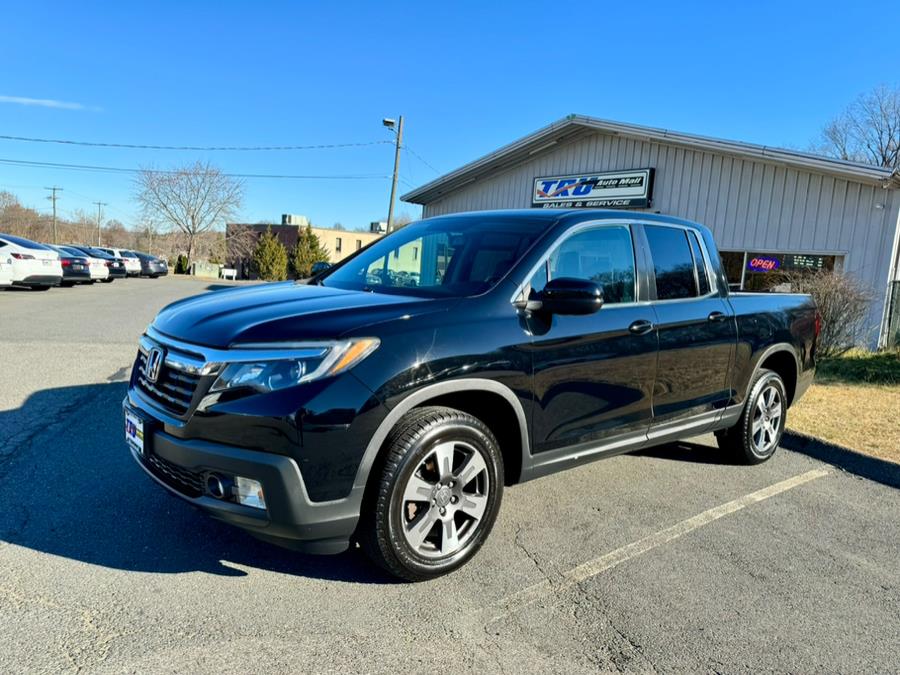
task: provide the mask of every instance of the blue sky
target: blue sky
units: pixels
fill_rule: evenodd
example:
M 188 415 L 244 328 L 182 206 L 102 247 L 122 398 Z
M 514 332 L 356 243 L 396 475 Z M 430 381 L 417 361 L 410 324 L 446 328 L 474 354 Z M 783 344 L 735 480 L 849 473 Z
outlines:
M 572 112 L 771 145 L 805 148 L 826 122 L 862 91 L 900 81 L 900 42 L 888 36 L 900 22 L 900 3 L 761 2 L 745 3 L 540 3 L 242 2 L 68 3 L 5 3 L 0 76 L 0 135 L 122 143 L 180 145 L 300 145 L 391 140 L 380 119 L 405 115 L 407 145 L 443 173 Z M 127 167 L 154 165 L 161 169 L 200 158 L 233 173 L 383 176 L 364 180 L 246 180 L 243 221 L 277 220 L 283 212 L 308 214 L 317 225 L 358 227 L 386 215 L 393 150 L 389 144 L 330 150 L 279 152 L 183 152 L 88 148 L 0 140 L 1 159 Z M 0 165 L 0 189 L 9 189 L 38 210 L 50 210 L 43 186 L 62 185 L 61 211 L 91 210 L 96 199 L 109 203 L 106 214 L 131 226 L 139 224 L 130 175 Z M 405 153 L 401 165 L 401 193 L 438 175 L 417 158 Z M 25 105 L 14 98 L 67 102 L 75 106 Z M 401 204 L 398 209 L 418 216 L 418 206 Z

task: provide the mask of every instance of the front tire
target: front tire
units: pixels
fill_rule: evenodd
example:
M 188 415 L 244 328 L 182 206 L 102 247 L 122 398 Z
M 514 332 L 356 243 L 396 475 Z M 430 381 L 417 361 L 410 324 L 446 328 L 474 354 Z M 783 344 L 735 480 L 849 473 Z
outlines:
M 401 420 L 386 440 L 387 454 L 382 463 L 373 469 L 371 491 L 361 523 L 360 543 L 371 559 L 391 574 L 412 581 L 421 581 L 446 574 L 460 567 L 475 555 L 486 539 L 495 521 L 502 497 L 504 471 L 502 455 L 494 435 L 481 421 L 459 410 L 434 406 L 414 410 Z
M 747 464 L 758 464 L 768 460 L 776 451 L 784 431 L 786 420 L 787 400 L 785 386 L 781 377 L 774 371 L 763 369 L 758 374 L 752 385 L 739 421 L 733 427 L 717 433 L 717 440 L 720 448 L 733 456 L 737 461 Z

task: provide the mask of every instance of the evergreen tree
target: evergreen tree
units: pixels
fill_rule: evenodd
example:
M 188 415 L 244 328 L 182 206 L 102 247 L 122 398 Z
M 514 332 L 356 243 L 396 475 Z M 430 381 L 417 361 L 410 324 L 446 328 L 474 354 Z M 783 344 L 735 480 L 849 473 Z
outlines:
M 183 254 L 179 254 L 176 260 L 175 268 L 174 273 L 183 275 L 188 273 L 189 269 L 189 265 L 187 256 Z
M 279 281 L 287 279 L 288 257 L 286 248 L 271 231 L 268 227 L 266 232 L 260 236 L 252 256 L 251 266 L 254 273 L 261 279 L 268 281 Z
M 290 259 L 291 272 L 297 279 L 310 278 L 312 265 L 317 262 L 328 262 L 330 258 L 327 248 L 322 245 L 318 237 L 312 230 L 311 224 L 299 230 L 297 243 L 291 252 Z

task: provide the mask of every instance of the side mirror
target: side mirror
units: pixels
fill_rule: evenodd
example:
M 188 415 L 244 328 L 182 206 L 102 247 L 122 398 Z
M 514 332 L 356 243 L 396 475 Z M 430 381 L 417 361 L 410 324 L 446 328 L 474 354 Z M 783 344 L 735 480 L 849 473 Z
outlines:
M 311 270 L 311 274 L 314 276 L 323 272 L 331 268 L 331 263 L 320 261 L 312 264 Z
M 592 314 L 599 310 L 603 303 L 603 294 L 601 286 L 593 281 L 575 278 L 562 277 L 549 281 L 537 298 L 540 303 L 540 308 L 536 310 L 546 314 L 567 315 L 585 315 Z

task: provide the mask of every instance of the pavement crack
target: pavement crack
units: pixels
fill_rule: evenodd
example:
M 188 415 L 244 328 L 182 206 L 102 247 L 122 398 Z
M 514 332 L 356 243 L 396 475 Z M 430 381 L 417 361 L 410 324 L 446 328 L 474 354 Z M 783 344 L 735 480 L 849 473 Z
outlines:
M 543 577 L 546 582 L 553 586 L 558 576 L 554 574 L 548 570 L 538 556 L 531 552 L 525 544 L 523 538 L 524 529 L 521 525 L 517 525 L 514 542 L 516 546 L 528 557 Z

